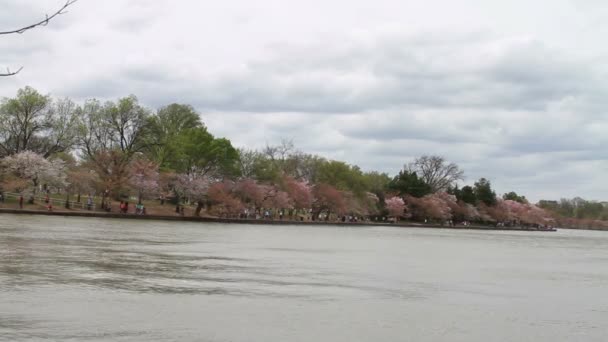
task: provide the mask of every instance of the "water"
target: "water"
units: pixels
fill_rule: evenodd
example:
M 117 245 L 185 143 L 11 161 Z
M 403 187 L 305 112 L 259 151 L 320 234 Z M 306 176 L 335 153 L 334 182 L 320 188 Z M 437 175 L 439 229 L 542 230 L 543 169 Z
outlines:
M 389 341 L 605 341 L 608 334 L 608 232 L 570 231 L 564 230 L 554 233 L 459 231 L 373 227 L 320 227 L 231 225 L 76 218 L 12 216 L 4 214 L 0 216 L 0 341 Z

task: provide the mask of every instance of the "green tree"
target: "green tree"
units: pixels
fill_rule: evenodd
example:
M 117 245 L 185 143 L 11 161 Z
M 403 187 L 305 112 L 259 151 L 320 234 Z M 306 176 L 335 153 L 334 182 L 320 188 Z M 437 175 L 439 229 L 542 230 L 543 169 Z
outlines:
M 521 196 L 516 193 L 517 192 L 512 191 L 511 192 L 503 194 L 503 199 L 506 200 L 510 200 L 518 202 L 524 204 L 528 203 L 528 202 L 525 196 Z
M 318 182 L 330 185 L 340 190 L 347 191 L 351 191 L 357 195 L 361 195 L 367 190 L 363 174 L 357 166 L 352 166 L 346 163 L 338 161 L 329 161 L 321 165 L 318 171 L 316 182 Z
M 4 155 L 12 155 L 23 151 L 30 150 L 35 152 L 33 146 L 38 135 L 44 131 L 49 124 L 48 119 L 50 112 L 51 97 L 41 94 L 29 86 L 22 89 L 19 89 L 15 98 L 3 99 L 0 105 L 0 133 L 1 139 L 0 146 Z
M 474 190 L 473 187 L 467 185 L 462 188 L 457 196 L 457 199 L 469 204 L 475 205 L 477 201 L 477 198 Z
M 115 198 L 127 193 L 128 188 L 129 170 L 128 166 L 136 153 L 143 152 L 146 145 L 145 136 L 146 125 L 148 121 L 149 111 L 140 105 L 136 97 L 132 95 L 114 102 L 108 101 L 103 106 L 96 100 L 87 100 L 81 109 L 78 127 L 78 141 L 81 148 L 83 160 L 96 171 L 100 178 L 99 191 L 110 190 Z
M 70 99 L 65 99 L 53 102 L 50 96 L 41 94 L 36 90 L 30 87 L 19 89 L 15 98 L 4 98 L 0 104 L 0 156 L 11 155 L 29 150 L 42 155 L 47 158 L 54 153 L 69 151 L 74 146 L 79 112 L 76 105 Z
M 431 193 L 432 189 L 430 185 L 425 182 L 425 181 L 418 177 L 417 173 L 407 170 L 403 170 L 398 173 L 388 185 L 388 188 L 394 191 L 397 191 L 401 197 L 408 195 L 419 198 Z
M 216 178 L 231 177 L 238 176 L 240 172 L 238 163 L 239 155 L 238 151 L 232 146 L 229 140 L 222 138 L 215 138 L 209 133 L 205 127 L 198 127 L 185 130 L 176 138 L 175 155 L 169 160 L 176 171 L 183 173 L 196 173 Z
M 178 152 L 174 149 L 177 147 L 176 141 L 181 133 L 188 129 L 204 127 L 198 114 L 191 105 L 177 104 L 171 104 L 158 110 L 157 115 L 149 116 L 144 136 L 146 153 L 150 159 L 159 164 L 161 169 L 172 169 L 172 165 L 170 165 L 171 156 Z
M 391 179 L 388 174 L 375 171 L 370 171 L 372 172 L 367 172 L 363 174 L 363 179 L 366 189 L 371 192 L 377 194 L 386 192 L 388 190 Z
M 484 178 L 480 178 L 474 185 L 474 193 L 477 200 L 489 206 L 493 206 L 497 203 L 496 194 L 492 189 L 490 181 Z

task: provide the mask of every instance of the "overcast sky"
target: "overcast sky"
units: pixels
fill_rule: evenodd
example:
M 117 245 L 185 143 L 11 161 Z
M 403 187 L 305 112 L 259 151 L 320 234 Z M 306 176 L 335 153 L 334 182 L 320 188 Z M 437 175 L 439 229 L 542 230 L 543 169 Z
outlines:
M 359 165 L 363 170 L 379 170 L 394 174 L 407 162 L 422 154 L 439 154 L 463 167 L 469 184 L 481 177 L 489 178 L 499 194 L 513 190 L 533 200 L 578 196 L 598 200 L 608 200 L 608 55 L 608 3 L 600 0 L 423 0 L 233 0 L 211 1 L 183 0 L 80 0 L 65 14 L 45 27 L 20 35 L 0 37 L 0 67 L 24 68 L 20 75 L 0 79 L 0 97 L 14 96 L 18 88 L 28 85 L 55 97 L 114 99 L 135 93 L 143 104 L 154 109 L 173 102 L 193 104 L 213 135 L 227 137 L 238 147 L 259 147 L 280 142 L 281 138 L 292 139 L 300 150 Z M 63 4 L 64 0 L 0 0 L 0 31 L 30 23 Z

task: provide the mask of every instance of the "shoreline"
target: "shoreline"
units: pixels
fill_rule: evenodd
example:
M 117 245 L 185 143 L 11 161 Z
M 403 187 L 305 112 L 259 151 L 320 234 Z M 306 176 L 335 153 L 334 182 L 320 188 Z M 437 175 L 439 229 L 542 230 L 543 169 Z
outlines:
M 282 225 L 320 226 L 371 226 L 405 228 L 438 229 L 463 230 L 509 231 L 548 232 L 553 232 L 558 229 L 547 229 L 511 228 L 474 225 L 470 226 L 446 226 L 435 224 L 425 224 L 408 222 L 407 224 L 393 223 L 365 222 L 342 222 L 310 221 L 276 220 L 236 219 L 205 217 L 183 216 L 157 215 L 143 215 L 112 213 L 77 211 L 51 211 L 24 209 L 20 209 L 0 208 L 0 214 L 7 214 L 49 216 L 78 217 L 111 218 L 109 219 L 138 219 L 147 220 L 215 223 Z

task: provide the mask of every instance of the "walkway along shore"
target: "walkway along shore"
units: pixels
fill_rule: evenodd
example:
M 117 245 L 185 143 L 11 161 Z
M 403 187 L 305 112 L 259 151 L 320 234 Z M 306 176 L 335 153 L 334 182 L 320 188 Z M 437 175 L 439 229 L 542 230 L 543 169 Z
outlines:
M 457 230 L 477 230 L 500 231 L 524 231 L 539 232 L 556 231 L 556 229 L 542 229 L 497 227 L 473 225 L 475 226 L 454 226 L 454 227 L 430 224 L 426 224 L 407 222 L 397 223 L 360 222 L 308 221 L 245 219 L 235 219 L 204 217 L 185 216 L 153 215 L 119 214 L 121 213 L 87 212 L 53 211 L 0 208 L 0 214 L 42 215 L 50 216 L 79 217 L 109 218 L 120 219 L 158 220 L 167 221 L 197 222 L 218 223 L 247 224 L 280 225 L 327 226 L 379 226 L 388 227 L 421 228 L 450 229 Z

